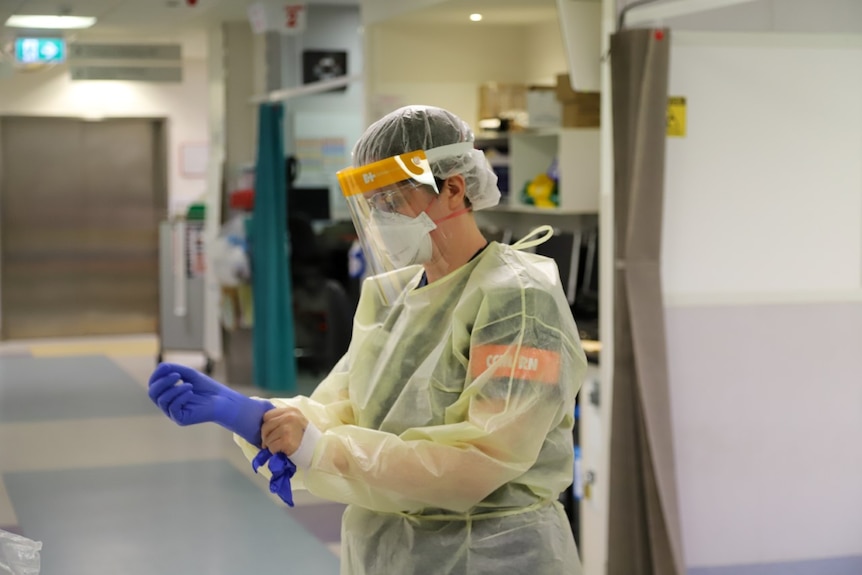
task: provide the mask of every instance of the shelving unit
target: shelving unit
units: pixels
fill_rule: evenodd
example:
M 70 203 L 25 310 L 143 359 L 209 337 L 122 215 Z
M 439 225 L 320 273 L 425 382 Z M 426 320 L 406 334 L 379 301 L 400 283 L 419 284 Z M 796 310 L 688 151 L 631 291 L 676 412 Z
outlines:
M 477 140 L 477 147 L 486 150 L 495 150 L 508 155 L 508 182 L 501 182 L 501 191 L 509 190 L 500 205 L 489 212 L 562 216 L 596 214 L 599 208 L 599 130 L 590 128 L 561 128 L 511 133 L 508 137 L 485 138 Z M 546 172 L 557 158 L 559 177 L 558 186 L 559 206 L 555 208 L 538 208 L 523 202 L 521 195 L 525 185 L 539 174 Z M 506 171 L 497 172 L 502 177 Z
M 544 130 L 537 132 L 521 132 L 512 134 L 510 152 L 511 161 L 509 207 L 547 212 L 558 210 L 565 213 L 578 214 L 597 213 L 599 208 L 599 129 L 562 128 L 555 130 Z M 548 170 L 554 159 L 558 160 L 559 179 L 558 184 L 559 208 L 538 209 L 522 203 L 521 192 L 525 185 L 539 174 Z
M 487 152 L 492 149 L 506 157 L 497 157 L 495 169 L 499 177 L 508 176 L 507 180 L 499 183 L 504 196 L 499 206 L 476 213 L 477 220 L 484 228 L 510 230 L 515 237 L 519 237 L 539 225 L 546 224 L 565 231 L 577 232 L 598 226 L 597 217 L 599 209 L 599 130 L 594 128 L 559 128 L 516 132 L 503 136 L 477 139 L 476 145 Z M 539 174 L 548 170 L 556 157 L 558 161 L 560 206 L 553 208 L 540 208 L 521 202 L 521 192 L 525 184 Z

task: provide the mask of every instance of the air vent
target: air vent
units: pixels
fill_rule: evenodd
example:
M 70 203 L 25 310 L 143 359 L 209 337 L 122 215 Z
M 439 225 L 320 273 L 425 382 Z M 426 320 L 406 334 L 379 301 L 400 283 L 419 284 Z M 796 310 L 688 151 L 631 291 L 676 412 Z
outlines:
M 70 71 L 72 80 L 110 80 L 152 82 L 182 82 L 183 72 L 181 67 L 153 66 L 115 66 L 93 65 L 79 65 L 71 64 Z
M 69 46 L 69 54 L 70 72 L 72 80 L 111 80 L 149 82 L 182 82 L 183 75 L 182 64 L 182 49 L 180 44 L 88 44 L 76 43 Z
M 143 45 L 121 44 L 86 44 L 74 43 L 69 46 L 69 59 L 95 60 L 180 60 L 182 56 L 181 45 L 177 44 L 161 44 Z

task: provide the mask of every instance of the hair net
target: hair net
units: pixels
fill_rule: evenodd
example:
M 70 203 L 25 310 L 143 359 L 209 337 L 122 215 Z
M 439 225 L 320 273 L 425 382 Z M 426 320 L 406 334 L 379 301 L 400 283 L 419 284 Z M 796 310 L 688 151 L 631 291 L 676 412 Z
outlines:
M 407 106 L 394 111 L 372 124 L 360 138 L 353 150 L 353 162 L 356 167 L 362 166 L 397 155 L 419 150 L 429 150 L 463 142 L 472 142 L 476 139 L 471 129 L 462 119 L 444 109 L 428 106 Z M 481 149 L 451 154 L 429 154 L 429 160 L 434 177 L 442 180 L 460 173 L 466 181 L 466 195 L 475 211 L 499 204 L 500 192 L 497 186 L 497 177 L 490 167 Z

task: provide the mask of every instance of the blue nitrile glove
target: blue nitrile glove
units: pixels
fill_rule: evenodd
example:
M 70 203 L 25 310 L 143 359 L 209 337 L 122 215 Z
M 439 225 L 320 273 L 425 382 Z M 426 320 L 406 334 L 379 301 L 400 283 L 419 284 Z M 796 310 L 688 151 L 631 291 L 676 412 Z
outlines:
M 255 473 L 257 473 L 259 467 L 269 462 L 268 466 L 272 474 L 270 481 L 270 491 L 280 497 L 288 506 L 293 507 L 294 505 L 290 480 L 295 474 L 297 467 L 285 454 L 279 452 L 274 455 L 267 449 L 262 449 L 252 461 L 252 466 Z
M 207 376 L 193 369 L 177 364 L 162 363 L 156 369 L 149 380 L 149 397 L 169 418 L 179 425 L 183 426 L 207 422 L 214 422 L 239 435 L 255 446 L 261 446 L 261 426 L 264 413 L 275 407 L 268 401 L 251 399 L 219 383 Z

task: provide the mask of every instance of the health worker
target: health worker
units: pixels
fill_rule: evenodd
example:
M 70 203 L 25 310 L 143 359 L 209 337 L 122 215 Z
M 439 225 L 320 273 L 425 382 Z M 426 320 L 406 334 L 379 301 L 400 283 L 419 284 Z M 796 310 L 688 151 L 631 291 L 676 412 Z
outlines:
M 291 482 L 319 497 L 347 504 L 342 526 L 341 572 L 346 575 L 581 574 L 581 568 L 570 525 L 557 496 L 572 483 L 575 398 L 588 365 L 554 260 L 524 251 L 550 237 L 551 228 L 540 229 L 511 246 L 485 240 L 472 212 L 496 206 L 501 198 L 496 179 L 467 124 L 445 109 L 414 105 L 394 111 L 370 126 L 353 149 L 353 167 L 338 172 L 370 275 L 363 283 L 348 351 L 311 395 L 265 401 L 247 398 L 193 370 L 172 364 L 159 365 L 151 378 L 150 397 L 180 425 L 212 420 L 235 432 L 235 440 L 278 495 L 291 502 Z

